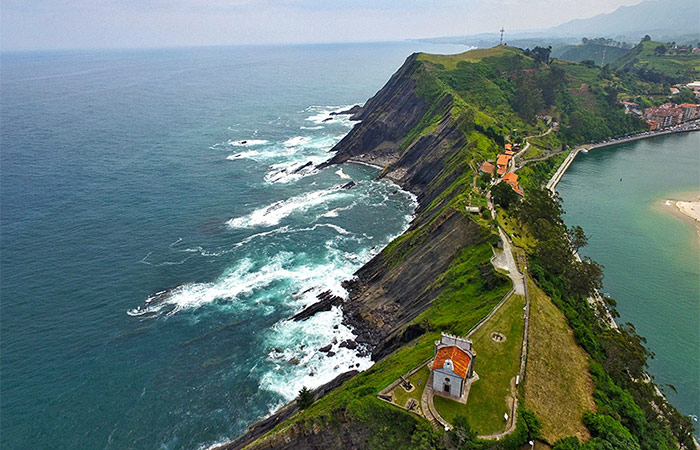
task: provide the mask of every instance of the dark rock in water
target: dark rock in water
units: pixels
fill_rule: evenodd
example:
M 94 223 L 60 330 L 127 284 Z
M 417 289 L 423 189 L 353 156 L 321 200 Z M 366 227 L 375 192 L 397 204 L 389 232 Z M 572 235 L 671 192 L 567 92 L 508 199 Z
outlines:
M 334 337 L 332 340 L 332 344 L 337 344 L 338 340 L 337 342 L 337 338 Z
M 276 348 L 275 347 L 274 352 L 278 353 L 282 353 L 282 350 L 280 348 Z
M 328 344 L 328 345 L 322 347 L 318 349 L 318 351 L 326 353 L 330 351 L 332 347 L 332 344 Z
M 398 190 L 395 190 L 391 193 L 394 195 L 396 195 L 398 192 Z
M 315 372 L 311 371 L 310 373 L 309 371 L 309 376 L 314 376 L 315 374 Z
M 325 119 L 321 122 L 329 122 L 333 120 L 333 118 L 329 118 L 331 117 Z
M 332 351 L 328 351 L 330 352 L 327 352 L 326 356 L 329 357 L 331 357 L 335 355 L 336 353 Z
M 360 112 L 361 108 L 359 105 L 355 105 L 350 108 L 346 110 L 338 112 L 331 112 L 330 114 L 331 116 L 344 115 L 354 115 Z
M 331 291 L 326 291 L 316 296 L 320 301 L 311 305 L 292 317 L 292 320 L 297 321 L 302 321 L 322 311 L 329 311 L 333 306 L 340 305 L 344 300 L 340 297 L 333 295 Z
M 353 350 L 357 348 L 358 344 L 354 341 L 350 339 L 349 339 L 340 343 L 339 347 L 342 348 L 347 348 Z
M 298 173 L 304 169 L 313 165 L 313 163 L 314 162 L 310 161 L 297 168 L 291 173 L 296 174 Z
M 337 324 L 333 326 L 333 329 L 336 330 L 339 328 L 339 325 Z
M 341 189 L 350 189 L 356 186 L 356 183 L 353 181 L 351 181 L 345 184 L 346 185 L 341 186 Z
M 240 141 L 240 144 L 244 144 L 243 145 L 247 144 L 247 140 L 242 140 L 244 141 Z
M 293 365 L 298 365 L 300 362 L 298 358 L 295 357 L 293 358 L 288 362 Z

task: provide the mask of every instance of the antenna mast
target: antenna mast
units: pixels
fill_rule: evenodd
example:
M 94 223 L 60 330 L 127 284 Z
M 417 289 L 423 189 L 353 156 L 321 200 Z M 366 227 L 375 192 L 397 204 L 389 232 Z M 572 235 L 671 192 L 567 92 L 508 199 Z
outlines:
M 500 43 L 499 45 L 503 46 L 503 35 L 504 31 L 505 31 L 503 27 L 502 27 L 500 31 Z

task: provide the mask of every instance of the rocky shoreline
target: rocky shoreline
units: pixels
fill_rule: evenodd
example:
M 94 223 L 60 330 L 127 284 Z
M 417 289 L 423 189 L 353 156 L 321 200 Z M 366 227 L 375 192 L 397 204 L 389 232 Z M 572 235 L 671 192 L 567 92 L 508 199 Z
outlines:
M 441 195 L 461 173 L 460 167 L 446 167 L 446 162 L 455 156 L 465 144 L 463 134 L 452 121 L 449 113 L 453 100 L 449 95 L 438 100 L 437 108 L 444 111 L 445 117 L 433 131 L 402 148 L 403 140 L 425 115 L 430 107 L 416 92 L 416 72 L 420 65 L 412 54 L 381 90 L 361 107 L 357 106 L 338 114 L 352 114 L 351 120 L 361 121 L 331 150 L 336 155 L 318 168 L 347 163 L 364 164 L 382 168 L 379 178 L 385 178 L 417 196 L 418 205 L 414 219 L 403 235 L 377 255 L 356 272 L 354 278 L 343 283 L 349 298 L 343 299 L 326 291 L 318 296 L 318 301 L 293 316 L 291 320 L 305 320 L 317 313 L 339 305 L 342 309 L 345 323 L 354 330 L 357 339 L 335 344 L 371 354 L 374 362 L 382 359 L 404 344 L 424 334 L 426 330 L 422 326 L 409 323 L 429 306 L 443 289 L 433 283 L 449 266 L 456 256 L 464 247 L 479 244 L 487 238 L 477 224 L 458 211 L 450 209 L 441 212 L 441 206 L 450 201 L 451 197 Z M 250 426 L 247 432 L 233 442 L 217 448 L 226 449 L 243 448 L 295 413 L 298 409 L 293 401 L 272 415 Z M 350 370 L 315 391 L 317 398 L 339 386 L 358 372 Z M 421 240 L 404 239 L 415 234 L 421 234 Z M 331 351 L 332 346 L 325 346 L 318 351 Z

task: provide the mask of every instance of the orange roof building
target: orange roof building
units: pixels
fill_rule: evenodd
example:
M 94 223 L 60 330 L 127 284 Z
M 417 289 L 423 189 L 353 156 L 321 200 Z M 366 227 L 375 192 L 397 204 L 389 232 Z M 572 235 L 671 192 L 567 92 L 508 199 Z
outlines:
M 472 342 L 464 338 L 442 333 L 440 341 L 435 341 L 435 357 L 432 365 L 433 383 L 433 389 L 434 393 L 442 396 L 462 398 L 465 392 L 465 387 L 468 380 L 473 377 L 473 367 L 476 354 L 472 348 Z
M 518 175 L 512 172 L 507 172 L 503 177 L 503 181 L 507 182 L 507 183 L 512 185 L 514 184 L 518 185 Z
M 495 168 L 493 164 L 487 161 L 486 161 L 481 164 L 480 168 L 480 172 L 487 173 L 493 175 L 494 171 Z
M 511 149 L 512 148 L 512 144 L 508 143 L 504 145 L 506 146 L 504 147 L 506 151 Z
M 504 174 L 502 179 L 512 187 L 515 192 L 522 196 L 523 192 L 519 185 L 518 180 L 518 175 L 512 172 L 507 172 L 509 173 Z
M 496 162 L 498 169 L 497 168 L 497 173 L 498 175 L 502 175 L 507 171 L 509 163 L 512 158 L 512 155 L 504 154 L 499 154 Z

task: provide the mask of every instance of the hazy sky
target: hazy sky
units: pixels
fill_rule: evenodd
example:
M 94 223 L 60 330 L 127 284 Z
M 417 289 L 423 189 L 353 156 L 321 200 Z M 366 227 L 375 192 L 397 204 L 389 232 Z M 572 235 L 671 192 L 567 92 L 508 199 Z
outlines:
M 372 41 L 468 34 L 496 31 L 503 25 L 507 30 L 540 28 L 553 26 L 574 18 L 585 18 L 604 12 L 610 12 L 622 5 L 637 4 L 639 0 L 387 0 L 66 0 L 0 0 L 0 46 L 3 50 L 73 48 L 184 46 L 193 45 Z

